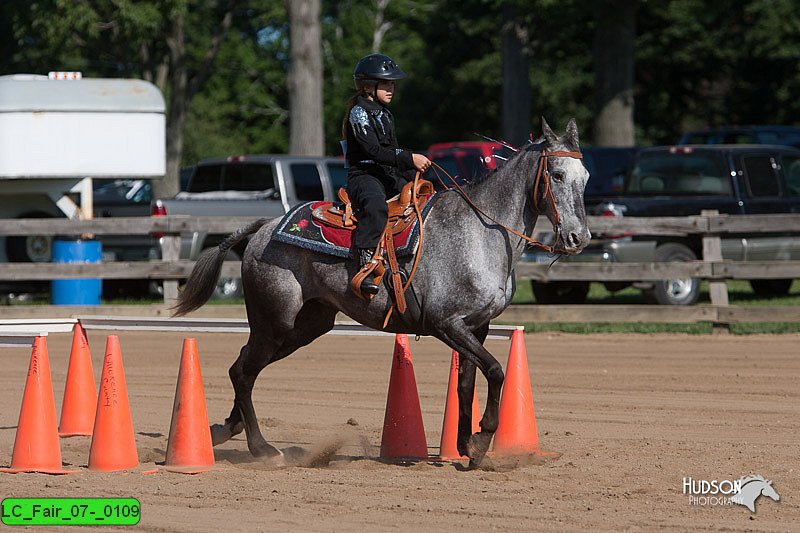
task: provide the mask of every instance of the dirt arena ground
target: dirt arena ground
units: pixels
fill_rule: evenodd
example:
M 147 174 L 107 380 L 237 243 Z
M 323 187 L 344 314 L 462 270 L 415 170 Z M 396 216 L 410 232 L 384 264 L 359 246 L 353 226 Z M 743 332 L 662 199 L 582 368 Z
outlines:
M 499 531 L 652 530 L 737 530 L 788 531 L 800 528 L 800 465 L 797 458 L 800 439 L 800 336 L 575 335 L 535 333 L 526 340 L 541 448 L 563 454 L 545 464 L 497 465 L 487 470 L 461 471 L 452 463 L 387 464 L 377 461 L 393 344 L 392 338 L 326 337 L 263 372 L 253 395 L 264 435 L 282 450 L 314 454 L 335 442 L 341 444 L 327 466 L 272 467 L 250 457 L 243 435 L 215 449 L 219 470 L 199 475 L 87 472 L 89 438 L 62 439 L 63 462 L 83 470 L 75 475 L 0 474 L 0 497 L 137 497 L 142 503 L 141 531 L 437 531 L 494 529 Z M 182 339 L 178 334 L 119 332 L 141 468 L 152 468 L 164 460 Z M 410 341 L 430 455 L 438 453 L 450 352 L 436 340 Z M 756 514 L 741 506 L 693 506 L 682 492 L 682 480 L 738 479 L 745 474 L 760 474 L 772 480 L 782 500 L 758 499 Z M 226 373 L 246 336 L 231 334 L 197 334 L 210 419 L 220 423 L 229 412 L 233 395 Z M 3 370 L 0 379 L 0 465 L 9 466 L 30 349 L 1 348 Z M 57 410 L 60 414 L 71 335 L 52 333 L 48 340 Z M 100 372 L 106 332 L 89 332 L 96 378 Z M 487 346 L 505 366 L 509 345 L 507 341 L 488 341 Z M 479 382 L 482 405 L 486 386 Z

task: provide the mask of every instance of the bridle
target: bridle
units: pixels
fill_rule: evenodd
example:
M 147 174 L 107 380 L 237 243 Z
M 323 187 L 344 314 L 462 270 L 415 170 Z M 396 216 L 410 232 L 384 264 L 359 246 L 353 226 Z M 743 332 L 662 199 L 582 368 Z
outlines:
M 489 215 L 474 203 L 468 195 L 449 173 L 436 163 L 432 163 L 436 168 L 445 174 L 468 204 L 479 213 L 507 231 L 523 239 L 533 245 L 542 248 L 548 252 L 553 253 L 560 237 L 560 220 L 550 182 L 550 175 L 548 167 L 548 157 L 571 157 L 577 159 L 582 159 L 582 154 L 578 151 L 550 151 L 542 150 L 539 156 L 537 173 L 534 184 L 534 205 L 538 214 L 542 214 L 538 204 L 546 198 L 550 204 L 554 220 L 553 228 L 556 236 L 553 245 L 544 244 L 510 228 Z M 424 236 L 424 227 L 422 214 L 416 201 L 418 194 L 421 173 L 417 171 L 413 180 L 412 189 L 412 201 L 419 225 L 419 239 L 416 250 L 421 250 Z M 421 254 L 416 253 L 410 274 L 402 288 L 402 293 L 408 290 L 416 272 Z M 384 320 L 383 327 L 385 328 L 393 312 L 394 304 L 389 309 Z M 543 182 L 543 198 L 539 199 L 539 188 Z M 437 179 L 444 184 L 436 171 Z
M 523 239 L 532 245 L 543 249 L 549 253 L 554 253 L 560 237 L 560 219 L 551 185 L 551 179 L 548 166 L 549 157 L 568 157 L 576 159 L 582 159 L 582 152 L 575 151 L 556 150 L 552 151 L 542 150 L 539 155 L 538 162 L 538 168 L 534 183 L 533 199 L 537 214 L 542 214 L 539 204 L 546 199 L 549 203 L 553 214 L 553 228 L 555 235 L 555 242 L 551 245 L 540 242 L 510 228 L 486 213 L 472 201 L 462 187 L 441 166 L 434 162 L 433 165 L 443 172 L 456 188 L 468 204 L 479 213 L 507 231 Z M 541 199 L 539 194 L 540 188 L 543 192 Z

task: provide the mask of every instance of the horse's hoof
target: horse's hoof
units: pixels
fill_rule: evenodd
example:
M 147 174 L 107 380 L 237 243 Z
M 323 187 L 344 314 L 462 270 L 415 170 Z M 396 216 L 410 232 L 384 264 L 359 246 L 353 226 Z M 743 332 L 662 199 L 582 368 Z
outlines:
M 493 433 L 481 432 L 473 434 L 469 440 L 468 455 L 470 459 L 469 468 L 476 468 L 480 466 L 490 445 Z
M 219 424 L 213 424 L 210 428 L 212 443 L 213 447 L 228 441 L 232 437 L 232 433 L 228 426 Z
M 283 457 L 283 453 L 280 450 L 264 441 L 257 444 L 250 445 L 249 443 L 248 446 L 249 450 L 254 457 L 262 458 L 267 459 L 279 456 Z

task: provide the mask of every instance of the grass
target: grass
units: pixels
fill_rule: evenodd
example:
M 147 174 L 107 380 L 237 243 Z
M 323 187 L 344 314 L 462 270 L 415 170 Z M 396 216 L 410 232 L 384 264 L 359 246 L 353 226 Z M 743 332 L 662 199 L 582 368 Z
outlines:
M 528 332 L 552 331 L 570 333 L 672 333 L 705 334 L 712 333 L 712 325 L 708 323 L 681 324 L 627 323 L 529 323 L 523 324 Z M 727 283 L 730 304 L 746 307 L 800 306 L 800 283 L 796 280 L 787 296 L 781 297 L 764 298 L 754 294 L 748 281 L 732 280 Z M 612 293 L 599 283 L 591 283 L 586 303 L 591 304 L 649 304 L 641 290 L 631 287 Z M 765 334 L 796 333 L 800 332 L 800 323 L 774 322 L 776 323 L 753 323 L 731 324 L 730 331 L 735 334 Z M 518 284 L 513 304 L 535 304 L 530 282 L 525 281 Z M 698 304 L 710 304 L 708 282 L 702 282 Z

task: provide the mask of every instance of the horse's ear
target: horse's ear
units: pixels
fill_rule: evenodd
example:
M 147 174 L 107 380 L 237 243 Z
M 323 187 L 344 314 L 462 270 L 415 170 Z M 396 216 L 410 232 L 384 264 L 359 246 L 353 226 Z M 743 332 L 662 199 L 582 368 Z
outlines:
M 571 118 L 568 123 L 566 127 L 566 141 L 572 148 L 577 149 L 579 148 L 579 137 L 578 130 L 575 118 Z
M 549 125 L 543 116 L 541 118 L 542 126 L 542 130 L 543 134 L 546 139 L 548 144 L 553 145 L 558 143 L 558 138 Z

